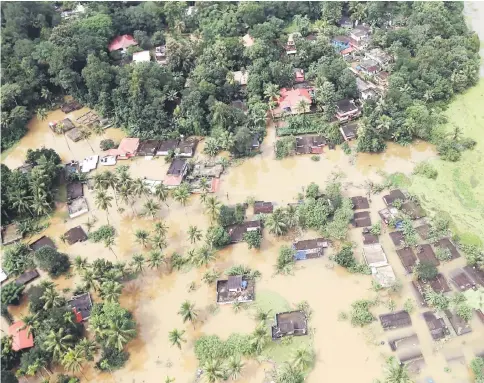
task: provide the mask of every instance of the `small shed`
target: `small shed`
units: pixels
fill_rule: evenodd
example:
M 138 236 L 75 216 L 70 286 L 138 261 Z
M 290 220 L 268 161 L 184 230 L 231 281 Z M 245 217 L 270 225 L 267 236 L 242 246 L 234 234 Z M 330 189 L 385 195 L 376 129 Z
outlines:
M 403 192 L 399 189 L 394 189 L 396 190 L 392 190 L 388 195 L 384 195 L 383 198 L 383 200 L 387 206 L 394 206 L 392 205 L 395 200 L 399 200 L 404 201 L 406 200 L 406 198 Z
M 368 266 L 373 267 L 377 267 L 384 266 L 388 265 L 388 261 L 381 244 L 377 243 L 376 244 L 366 245 L 363 246 L 363 255 L 366 262 Z
M 37 240 L 31 243 L 29 246 L 32 251 L 36 251 L 45 246 L 50 247 L 53 249 L 57 249 L 52 239 L 46 236 L 42 236 Z
M 450 334 L 450 333 L 442 317 L 438 316 L 438 314 L 431 311 L 429 311 L 422 314 L 425 321 L 434 341 L 440 340 L 444 338 Z
M 398 247 L 404 245 L 404 241 L 405 239 L 404 235 L 402 231 L 395 231 L 390 233 L 389 234 L 389 235 L 392 241 L 396 247 Z
M 89 293 L 85 293 L 80 295 L 74 296 L 68 301 L 68 303 L 75 315 L 77 324 L 87 320 L 90 316 L 92 305 L 92 301 Z
M 80 182 L 70 182 L 72 183 L 68 183 L 66 187 L 67 191 L 67 199 L 68 201 L 76 199 L 84 196 L 83 189 L 83 184 Z
M 21 285 L 25 285 L 39 277 L 39 273 L 36 269 L 32 269 L 24 272 L 18 277 L 16 279 L 14 283 L 19 286 Z
M 274 206 L 272 202 L 256 201 L 254 203 L 253 211 L 254 209 L 254 214 L 258 214 L 262 213 L 267 214 L 273 213 Z
M 78 242 L 82 242 L 87 241 L 88 237 L 84 230 L 83 230 L 81 226 L 77 226 L 70 229 L 66 232 L 63 235 L 66 241 L 69 245 L 72 245 Z
M 14 243 L 22 239 L 22 235 L 18 232 L 18 227 L 16 223 L 13 223 L 2 227 L 1 231 L 2 243 L 4 246 L 7 245 Z
M 407 248 L 400 249 L 396 251 L 397 254 L 400 259 L 402 264 L 407 272 L 410 273 L 413 271 L 413 268 L 416 263 L 417 259 L 411 247 L 405 247 Z
M 367 211 L 363 211 L 359 212 L 355 212 L 352 221 L 353 226 L 356 227 L 364 227 L 371 226 L 371 220 L 370 213 Z
M 431 264 L 435 266 L 439 266 L 441 262 L 437 259 L 435 254 L 432 248 L 429 244 L 421 244 L 423 245 L 418 245 L 416 248 L 416 255 L 420 262 L 430 263 Z
M 356 197 L 351 197 L 351 200 L 353 205 L 353 209 L 356 210 L 368 209 L 369 207 L 369 203 L 367 198 L 363 196 L 354 196 Z
M 34 347 L 34 341 L 32 333 L 30 331 L 29 327 L 25 325 L 24 321 L 17 321 L 12 324 L 8 329 L 8 333 L 12 338 L 12 351 L 19 351 L 25 349 Z
M 399 311 L 380 315 L 379 318 L 382 326 L 384 330 L 388 330 L 408 327 L 412 325 L 412 322 L 409 313 L 403 310 Z

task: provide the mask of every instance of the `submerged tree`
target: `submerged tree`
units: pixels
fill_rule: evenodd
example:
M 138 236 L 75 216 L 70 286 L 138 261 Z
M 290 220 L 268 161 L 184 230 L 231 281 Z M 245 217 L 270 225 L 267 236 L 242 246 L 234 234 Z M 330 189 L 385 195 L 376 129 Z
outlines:
M 169 339 L 172 345 L 176 345 L 180 350 L 181 348 L 181 346 L 182 342 L 186 342 L 187 341 L 183 338 L 183 334 L 186 332 L 184 330 L 180 331 L 180 330 L 175 329 L 169 332 Z
M 180 309 L 178 313 L 182 318 L 184 323 L 189 320 L 195 328 L 194 322 L 196 321 L 198 314 L 197 310 L 195 309 L 195 305 L 187 300 L 187 301 L 183 302 Z

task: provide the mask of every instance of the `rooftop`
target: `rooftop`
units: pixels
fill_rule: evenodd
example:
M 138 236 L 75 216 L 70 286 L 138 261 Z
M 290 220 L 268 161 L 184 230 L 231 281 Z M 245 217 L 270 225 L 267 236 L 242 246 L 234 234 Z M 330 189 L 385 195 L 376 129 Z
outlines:
M 81 164 L 81 172 L 83 173 L 87 173 L 97 168 L 97 165 L 99 160 L 99 156 L 98 155 L 94 155 L 89 157 L 84 158 L 84 159 Z
M 111 42 L 108 47 L 108 49 L 110 52 L 115 50 L 126 49 L 131 46 L 136 45 L 138 44 L 134 38 L 133 36 L 126 34 L 124 35 L 115 37 Z
M 35 269 L 31 269 L 33 270 L 26 271 L 16 278 L 15 283 L 17 285 L 24 285 L 32 281 L 38 277 L 39 277 L 39 272 Z
M 175 151 L 178 145 L 179 141 L 178 139 L 169 139 L 161 142 L 157 150 L 157 155 L 164 155 L 168 154 L 168 152 L 172 150 Z
M 396 277 L 393 269 L 391 265 L 383 265 L 385 266 L 373 267 L 372 268 L 372 273 L 373 277 L 382 287 L 386 288 L 390 287 L 394 285 L 396 281 Z
M 312 102 L 312 98 L 310 93 L 310 89 L 305 88 L 291 89 L 282 88 L 280 91 L 280 96 L 277 101 L 278 103 L 278 112 L 282 114 L 282 111 L 293 112 L 304 112 L 298 110 L 299 106 L 301 105 L 301 101 L 305 101 L 309 106 Z
M 222 304 L 227 304 L 235 302 L 249 302 L 255 300 L 255 281 L 251 279 L 249 281 L 241 276 L 235 276 L 233 277 L 229 276 L 227 280 L 218 280 L 216 288 L 217 292 L 217 303 Z
M 260 230 L 261 228 L 261 220 L 255 220 L 253 221 L 246 221 L 239 224 L 231 225 L 226 228 L 227 232 L 229 235 L 231 243 L 241 242 L 245 233 L 249 231 Z
M 143 140 L 139 142 L 139 143 L 136 154 L 139 156 L 153 156 L 156 154 L 157 150 L 161 143 L 161 141 L 159 140 Z
M 267 214 L 273 212 L 274 206 L 272 202 L 256 201 L 254 203 L 253 211 L 254 209 L 254 214 L 258 214 L 263 213 Z
M 76 127 L 65 133 L 65 134 L 68 138 L 74 142 L 77 142 L 81 140 L 82 138 L 82 130 Z
M 151 59 L 150 52 L 149 50 L 145 50 L 145 51 L 138 52 L 134 52 L 133 55 L 133 62 L 137 63 L 140 62 L 149 62 Z
M 186 160 L 181 158 L 175 158 L 170 165 L 170 166 L 167 172 L 167 175 L 177 176 L 181 176 L 185 169 L 187 165 Z
M 298 336 L 307 334 L 307 319 L 305 313 L 302 311 L 293 311 L 291 312 L 278 313 L 275 318 L 276 324 L 272 328 L 272 339 L 275 340 L 283 337 L 289 335 L 293 335 Z
M 410 218 L 414 220 L 419 219 L 425 216 L 425 213 L 423 209 L 420 205 L 413 201 L 407 201 L 402 204 L 401 209 L 404 213 L 408 215 Z
M 376 244 L 366 245 L 363 246 L 363 255 L 366 262 L 368 266 L 373 267 L 386 266 L 388 264 L 387 258 L 382 247 L 380 243 L 374 243 Z
M 443 238 L 436 242 L 434 245 L 439 248 L 445 248 L 449 250 L 451 255 L 451 260 L 456 259 L 460 257 L 460 254 L 455 246 L 451 241 L 449 238 Z
M 250 47 L 254 44 L 254 40 L 249 34 L 245 34 L 242 39 L 243 41 L 243 45 L 246 47 Z
M 404 235 L 402 231 L 395 231 L 390 233 L 389 234 L 389 235 L 393 243 L 396 247 L 403 245 L 404 245 L 404 241 L 405 239 Z
M 353 226 L 358 227 L 362 227 L 371 226 L 371 219 L 369 211 L 362 211 L 360 212 L 355 212 L 352 221 Z
M 444 320 L 437 314 L 431 311 L 429 311 L 422 314 L 425 321 L 433 339 L 438 340 L 445 338 L 449 333 L 446 325 Z
M 356 138 L 358 126 L 357 123 L 349 123 L 351 124 L 346 124 L 341 126 L 340 128 L 340 132 L 342 133 L 344 139 L 346 140 L 350 140 Z
M 435 266 L 436 266 L 440 265 L 440 261 L 437 259 L 435 254 L 432 248 L 429 244 L 421 244 L 423 245 L 418 245 L 416 248 L 416 255 L 420 262 L 430 263 L 431 264 Z
M 56 247 L 52 239 L 46 236 L 41 236 L 40 238 L 30 244 L 29 247 L 32 249 L 30 250 L 36 251 L 45 246 L 50 247 L 54 249 L 56 249 Z
M 83 190 L 83 184 L 80 182 L 70 182 L 72 183 L 68 183 L 66 187 L 67 191 L 67 198 L 68 200 L 72 200 L 83 196 L 84 195 Z
M 72 297 L 68 302 L 69 306 L 73 309 L 73 311 L 76 316 L 76 321 L 79 323 L 88 319 L 90 315 L 92 307 L 92 303 L 91 298 L 89 293 L 85 293 L 80 295 Z
M 380 315 L 379 318 L 382 326 L 384 330 L 388 330 L 407 327 L 411 326 L 412 322 L 410 316 L 407 311 L 401 311 L 385 314 Z
M 384 195 L 383 198 L 383 200 L 387 206 L 392 205 L 394 201 L 398 199 L 402 201 L 405 201 L 406 199 L 405 195 L 403 193 L 400 189 L 394 189 L 396 190 L 392 190 L 388 195 Z
M 223 173 L 224 169 L 222 165 L 212 161 L 213 162 L 207 162 L 199 163 L 195 164 L 195 165 L 191 173 L 192 176 L 196 178 L 201 177 L 212 177 L 219 178 L 222 173 Z
M 417 259 L 411 247 L 405 247 L 407 248 L 400 249 L 396 251 L 397 254 L 400 259 L 401 262 L 407 272 L 410 273 L 413 271 L 413 268 L 416 263 Z
M 365 245 L 370 244 L 374 244 L 379 242 L 378 236 L 368 233 L 363 233 L 363 244 Z
M 324 137 L 319 135 L 305 135 L 296 137 L 296 153 L 301 154 L 321 154 L 323 151 L 323 146 L 326 145 L 326 141 Z
M 429 238 L 429 234 L 430 226 L 429 224 L 424 224 L 415 228 L 415 229 L 422 240 L 426 240 Z
M 29 333 L 29 329 L 23 321 L 17 321 L 12 324 L 8 329 L 9 336 L 12 336 L 12 350 L 17 351 L 24 349 L 33 347 L 34 343 L 33 334 Z
M 177 155 L 185 157 L 192 157 L 195 153 L 196 148 L 198 144 L 199 140 L 195 138 L 189 138 L 187 139 L 181 140 L 178 145 L 176 151 L 177 151 Z
M 68 244 L 71 245 L 75 243 L 80 242 L 87 241 L 88 237 L 84 230 L 83 230 L 81 226 L 77 226 L 70 229 L 66 232 L 64 234 L 65 239 Z
M 233 73 L 233 77 L 235 82 L 241 85 L 247 85 L 249 72 L 245 70 L 243 71 L 234 71 Z
M 348 99 L 344 99 L 339 101 L 336 103 L 336 108 L 339 113 L 351 113 L 349 112 L 357 111 L 358 109 L 353 100 Z
M 17 224 L 13 223 L 2 227 L 1 234 L 2 240 L 2 244 L 4 245 L 8 245 L 13 243 L 22 239 L 22 235 L 18 232 L 18 228 Z
M 107 154 L 110 155 L 121 155 L 119 156 L 133 155 L 135 154 L 139 146 L 140 142 L 139 138 L 123 138 L 120 143 L 117 149 L 110 149 Z
M 475 282 L 483 287 L 484 287 L 484 271 L 479 269 L 475 266 L 470 266 L 468 265 L 464 267 L 464 269 Z
M 88 212 L 89 211 L 87 201 L 84 197 L 80 197 L 68 203 L 68 211 L 70 218 L 74 218 Z
M 296 252 L 295 256 L 296 260 L 301 260 L 321 257 L 324 253 L 324 248 L 327 248 L 329 245 L 328 241 L 323 238 L 314 238 L 316 239 L 303 240 L 297 241 L 293 243 L 293 248 Z
M 351 197 L 352 205 L 353 203 L 353 208 L 354 210 L 367 209 L 369 208 L 369 203 L 367 198 L 363 196 L 353 196 L 355 197 Z
M 452 281 L 459 291 L 467 291 L 467 290 L 475 288 L 476 285 L 472 278 L 466 273 L 464 269 L 460 268 L 452 270 L 449 274 L 449 277 L 451 281 Z
M 455 332 L 458 336 L 464 335 L 473 331 L 469 323 L 467 322 L 454 312 L 451 312 L 450 310 L 446 310 L 444 311 Z

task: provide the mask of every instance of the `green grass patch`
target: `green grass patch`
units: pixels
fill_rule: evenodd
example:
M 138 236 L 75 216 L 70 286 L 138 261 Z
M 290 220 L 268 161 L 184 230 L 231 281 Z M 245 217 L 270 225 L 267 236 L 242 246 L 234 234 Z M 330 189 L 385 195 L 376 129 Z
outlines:
M 408 187 L 412 184 L 412 180 L 409 177 L 402 173 L 398 172 L 390 174 L 389 174 L 386 179 L 386 183 L 390 184 L 394 187 L 399 188 L 403 187 L 404 188 Z
M 474 139 L 477 143 L 474 149 L 463 152 L 460 161 L 454 162 L 447 162 L 438 158 L 430 162 L 439 174 L 436 180 L 427 179 L 423 177 L 412 177 L 412 182 L 409 188 L 410 192 L 419 196 L 423 206 L 426 210 L 435 213 L 442 212 L 451 217 L 452 223 L 451 228 L 464 244 L 484 245 L 484 188 L 480 187 L 480 176 L 484 174 L 484 114 L 481 109 L 484 104 L 484 82 L 482 78 L 477 86 L 458 96 L 450 105 L 445 113 L 448 119 L 448 124 L 444 127 L 446 131 L 451 131 L 455 125 L 461 128 L 463 136 Z
M 288 33 L 292 33 L 297 32 L 297 26 L 293 19 L 284 29 L 284 32 Z
M 9 155 L 15 148 L 18 145 L 19 141 L 18 141 L 12 145 L 12 146 L 7 149 L 4 149 L 1 153 L 1 162 L 3 163 Z

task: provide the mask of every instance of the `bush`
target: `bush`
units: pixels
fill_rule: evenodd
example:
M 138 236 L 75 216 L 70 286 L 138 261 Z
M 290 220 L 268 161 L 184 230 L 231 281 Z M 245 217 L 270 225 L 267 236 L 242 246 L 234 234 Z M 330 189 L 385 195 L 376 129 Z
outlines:
M 438 175 L 438 172 L 433 165 L 432 165 L 427 162 L 421 162 L 414 168 L 413 173 L 415 175 L 420 175 L 426 178 L 431 179 L 436 179 Z
M 119 369 L 123 367 L 129 358 L 129 353 L 125 351 L 120 351 L 114 347 L 107 348 L 103 348 L 101 358 L 96 364 L 96 368 L 102 371 L 107 371 L 105 370 L 111 371 Z
M 347 244 L 345 245 L 344 245 L 341 251 L 337 253 L 334 257 L 334 261 L 339 265 L 346 268 L 350 268 L 356 265 L 356 260 L 354 257 L 351 244 Z
M 206 236 L 207 236 L 207 241 L 216 248 L 219 249 L 224 247 L 230 243 L 230 238 L 227 232 L 224 228 L 220 226 L 215 226 L 217 227 L 212 227 L 208 229 Z
M 316 183 L 312 182 L 311 182 L 306 189 L 306 198 L 310 198 L 317 199 L 320 195 L 321 194 L 319 188 L 319 187 Z
M 26 244 L 22 243 L 18 243 L 11 246 L 6 247 L 2 258 L 2 266 L 7 274 L 11 274 L 17 276 L 21 274 L 26 270 L 34 266 L 32 254 L 29 248 Z
M 358 326 L 362 327 L 370 323 L 375 319 L 369 310 L 369 308 L 373 306 L 374 302 L 367 300 L 359 300 L 351 304 L 351 309 L 350 314 L 351 322 L 353 326 Z
M 437 149 L 438 154 L 440 155 L 442 159 L 446 161 L 455 162 L 459 160 L 461 156 L 461 152 L 460 152 L 458 144 L 454 141 L 447 140 L 443 140 L 442 142 L 438 144 Z
M 404 303 L 403 307 L 404 311 L 405 311 L 410 314 L 414 311 L 415 307 L 415 306 L 412 300 L 411 299 L 407 299 Z
M 44 303 L 42 299 L 41 298 L 44 294 L 46 289 L 47 288 L 41 285 L 36 285 L 38 286 L 31 286 L 28 291 L 27 289 L 27 294 L 29 305 L 29 311 L 32 313 L 36 313 L 42 310 L 43 309 Z
M 343 151 L 346 155 L 351 155 L 352 151 L 351 148 L 347 142 L 345 141 L 342 145 L 341 147 Z
M 319 162 L 321 158 L 319 155 L 312 155 L 311 158 L 311 160 L 315 162 Z
M 451 252 L 448 248 L 438 248 L 436 251 L 436 257 L 439 261 L 444 262 L 450 261 L 452 257 Z
M 96 230 L 92 232 L 89 234 L 89 238 L 91 241 L 96 243 L 103 242 L 108 238 L 115 236 L 115 229 L 113 226 L 109 225 L 103 225 Z
M 427 286 L 424 291 L 423 295 L 425 300 L 430 307 L 441 311 L 446 310 L 449 306 L 449 299 L 441 293 L 437 293 L 429 286 Z
M 282 246 L 280 249 L 279 254 L 275 268 L 276 268 L 276 273 L 281 274 L 289 274 L 292 270 L 295 263 L 295 250 L 288 246 Z
M 460 248 L 463 252 L 468 264 L 472 266 L 476 266 L 483 265 L 484 263 L 484 251 L 475 245 L 469 245 L 461 244 Z M 481 268 L 484 266 L 480 266 Z
M 476 357 L 471 361 L 470 366 L 471 369 L 474 375 L 475 381 L 477 383 L 482 383 L 484 380 L 484 358 L 480 357 Z
M 117 146 L 112 139 L 102 139 L 100 143 L 100 149 L 104 151 L 111 149 L 118 147 Z
M 208 361 L 217 359 L 222 360 L 227 359 L 232 356 L 250 355 L 253 350 L 249 335 L 244 335 L 235 333 L 229 336 L 229 338 L 225 341 L 221 340 L 218 336 L 214 335 L 206 336 L 201 336 L 195 343 L 195 354 L 200 363 L 203 364 Z
M 381 233 L 381 222 L 377 222 L 376 224 L 372 225 L 372 227 L 370 229 L 370 233 L 376 236 L 379 236 Z
M 419 262 L 415 268 L 415 272 L 417 276 L 418 279 L 421 280 L 428 281 L 433 279 L 437 276 L 438 272 L 438 270 L 436 266 L 428 262 Z
M 79 383 L 80 381 L 80 379 L 74 376 L 64 375 L 66 374 L 60 374 L 57 379 L 57 383 Z
M 68 271 L 70 267 L 70 261 L 67 255 L 59 252 L 51 247 L 45 246 L 35 252 L 34 256 L 37 264 L 39 268 L 49 273 L 50 277 L 56 277 Z
M 465 321 L 468 322 L 472 319 L 473 313 L 473 309 L 465 302 L 463 302 L 456 306 L 456 314 L 460 317 Z
M 469 150 L 473 149 L 476 145 L 478 143 L 474 140 L 470 138 L 463 138 L 457 143 L 465 150 Z
M 289 156 L 290 155 L 292 155 L 295 149 L 296 145 L 296 141 L 295 137 L 291 136 L 287 136 L 289 137 L 284 137 L 276 141 L 275 151 L 276 153 L 276 159 L 282 159 Z
M 249 279 L 255 279 L 260 277 L 261 273 L 257 270 L 252 270 L 248 267 L 243 265 L 234 265 L 225 271 L 226 276 L 233 276 L 242 275 L 244 278 Z
M 3 286 L 1 290 L 1 304 L 4 305 L 18 305 L 20 302 L 24 288 L 23 284 L 19 286 L 13 282 L 11 283 L 7 283 L 9 284 Z
M 262 239 L 262 235 L 260 231 L 258 230 L 254 230 L 252 231 L 246 232 L 243 236 L 244 241 L 247 242 L 249 250 L 250 249 L 254 248 L 258 249 L 260 248 Z

